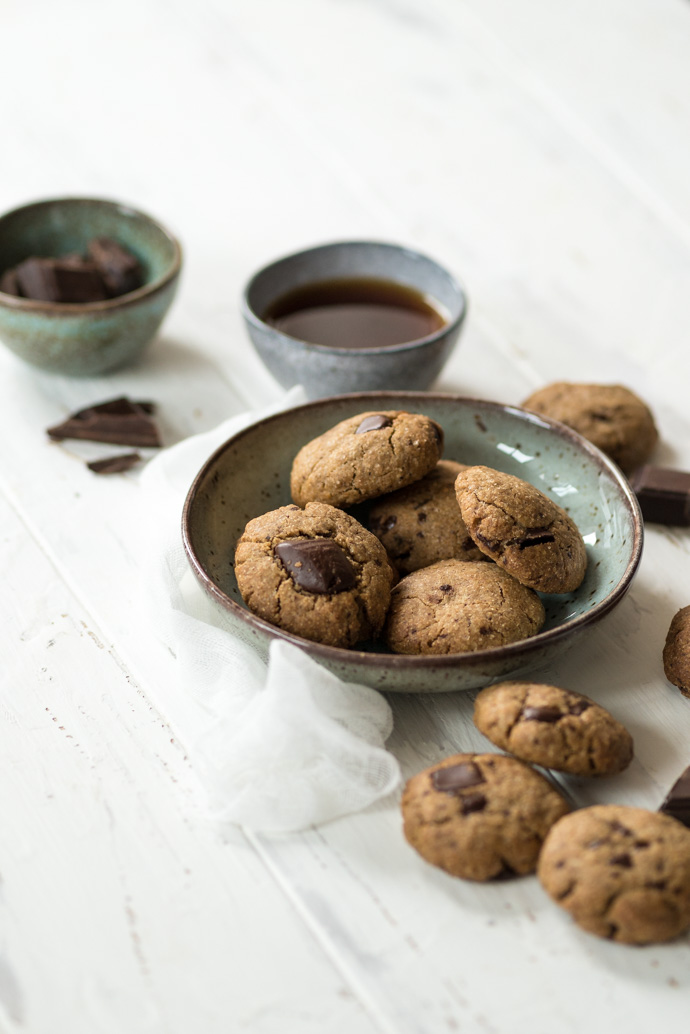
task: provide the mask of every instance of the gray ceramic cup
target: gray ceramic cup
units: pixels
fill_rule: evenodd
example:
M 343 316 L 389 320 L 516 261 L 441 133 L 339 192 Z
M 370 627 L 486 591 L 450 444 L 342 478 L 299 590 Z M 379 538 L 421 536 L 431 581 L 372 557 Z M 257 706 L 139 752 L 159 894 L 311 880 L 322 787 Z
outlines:
M 249 335 L 261 359 L 279 383 L 286 388 L 301 383 L 310 399 L 366 390 L 426 389 L 435 381 L 456 343 L 467 308 L 466 293 L 450 273 L 429 257 L 405 247 L 388 243 L 349 241 L 319 246 L 285 257 L 261 269 L 248 282 L 242 298 L 242 311 Z M 340 348 L 309 343 L 290 336 L 263 320 L 264 315 L 279 297 L 305 285 L 345 278 L 373 278 L 390 281 L 414 289 L 439 303 L 447 319 L 440 329 L 427 337 L 393 346 Z

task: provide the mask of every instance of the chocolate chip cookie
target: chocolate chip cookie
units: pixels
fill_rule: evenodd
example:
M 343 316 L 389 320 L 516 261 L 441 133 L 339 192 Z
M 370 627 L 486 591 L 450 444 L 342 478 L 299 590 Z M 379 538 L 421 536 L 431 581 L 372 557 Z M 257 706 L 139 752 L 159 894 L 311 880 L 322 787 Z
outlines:
M 239 589 L 246 604 L 258 616 L 285 630 L 308 639 L 333 646 L 349 647 L 379 634 L 385 618 L 395 574 L 379 540 L 349 515 L 329 505 L 312 502 L 303 510 L 293 505 L 285 506 L 249 521 L 238 543 L 235 556 L 235 570 Z
M 407 487 L 382 497 L 372 504 L 367 522 L 370 529 L 382 542 L 391 561 L 400 575 L 405 575 L 443 559 L 483 560 L 484 556 L 472 540 L 462 519 L 454 490 L 455 479 L 466 465 L 443 459 L 422 479 Z
M 674 685 L 680 689 L 683 695 L 690 697 L 690 606 L 686 606 L 678 611 L 674 616 L 668 631 L 663 651 L 663 665 L 666 678 Z
M 291 491 L 293 500 L 300 506 L 312 501 L 324 502 L 337 507 L 347 507 L 398 489 L 422 478 L 433 469 L 442 455 L 443 435 L 441 428 L 427 416 L 400 411 L 364 412 L 343 421 L 302 448 L 294 459 L 291 475 Z
M 466 879 L 482 881 L 533 872 L 544 838 L 552 825 L 569 811 L 569 805 L 545 778 L 518 760 L 497 754 L 464 753 L 450 757 L 412 777 L 406 785 L 401 802 L 406 840 L 425 860 L 453 875 Z
M 495 564 L 448 559 L 414 572 L 402 579 L 393 590 L 384 635 L 387 643 L 394 652 L 405 654 L 446 654 L 484 650 L 521 640 L 538 633 L 545 620 L 544 608 L 537 594 L 520 583 Z
M 582 776 L 603 776 L 622 772 L 634 756 L 632 738 L 626 728 L 604 708 L 585 696 L 552 685 L 515 681 L 510 681 L 492 685 L 482 690 L 475 699 L 474 722 L 479 729 L 493 744 L 523 760 L 549 768 Z
M 529 396 L 521 405 L 525 408 L 560 421 L 575 430 L 605 452 L 627 473 L 647 460 L 659 438 L 652 413 L 643 401 L 624 386 L 559 382 L 548 385 Z
M 677 936 L 690 927 L 690 831 L 674 819 L 659 813 L 619 805 L 599 805 L 577 811 L 559 820 L 547 835 L 538 863 L 538 876 L 544 888 L 554 901 L 569 912 L 582 929 L 601 937 L 630 944 L 643 944 L 666 941 Z
M 473 466 L 461 472 L 456 481 L 456 493 L 462 517 L 474 542 L 489 557 L 525 585 L 545 593 L 566 593 L 576 590 L 583 581 L 587 564 L 585 545 L 577 526 L 565 511 L 533 485 L 517 477 L 483 466 Z

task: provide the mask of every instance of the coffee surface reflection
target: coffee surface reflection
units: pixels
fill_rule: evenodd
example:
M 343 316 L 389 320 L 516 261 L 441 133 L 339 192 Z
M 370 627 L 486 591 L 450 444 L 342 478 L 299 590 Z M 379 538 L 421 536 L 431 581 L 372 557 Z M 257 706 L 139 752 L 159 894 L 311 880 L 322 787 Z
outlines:
M 313 344 L 352 349 L 389 347 L 425 338 L 442 328 L 447 321 L 432 300 L 415 289 L 388 280 L 369 278 L 343 278 L 312 283 L 293 290 L 279 297 L 262 316 L 265 321 L 291 337 Z

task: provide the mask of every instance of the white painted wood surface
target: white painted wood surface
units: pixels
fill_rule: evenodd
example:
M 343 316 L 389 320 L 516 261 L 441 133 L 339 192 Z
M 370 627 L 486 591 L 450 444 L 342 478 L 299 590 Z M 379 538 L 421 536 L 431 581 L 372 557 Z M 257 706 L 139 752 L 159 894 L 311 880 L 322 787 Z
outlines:
M 0 1031 L 33 1034 L 312 1034 L 435 1034 L 446 1031 L 540 1034 L 663 1028 L 671 1034 L 688 1030 L 690 939 L 637 951 L 580 934 L 531 879 L 494 887 L 469 886 L 427 866 L 403 843 L 396 799 L 299 836 L 270 838 L 210 827 L 192 768 L 175 733 L 175 699 L 166 709 L 166 670 L 159 648 L 132 617 L 140 595 L 135 532 L 144 519 L 136 474 L 97 480 L 81 464 L 89 446 L 49 444 L 43 430 L 74 408 L 123 392 L 157 400 L 167 444 L 281 394 L 244 338 L 236 302 L 252 269 L 283 252 L 324 240 L 365 236 L 412 243 L 444 260 L 466 282 L 472 305 L 462 342 L 439 382 L 442 388 L 517 403 L 534 387 L 554 378 L 627 382 L 653 404 L 662 435 L 657 461 L 690 469 L 690 5 L 684 0 L 522 0 L 242 0 L 16 3 L 1 0 L 3 143 L 0 152 L 0 208 L 64 193 L 117 197 L 155 213 L 181 236 L 187 257 L 182 289 L 161 336 L 138 367 L 82 382 L 44 375 L 0 354 L 0 528 L 2 646 L 0 676 Z M 618 779 L 568 785 L 578 803 L 613 800 L 655 808 L 690 756 L 690 704 L 664 680 L 659 654 L 672 614 L 690 601 L 690 533 L 651 527 L 635 586 L 614 614 L 573 651 L 538 673 L 593 694 L 627 723 L 636 738 L 636 761 Z M 486 744 L 471 724 L 471 698 L 461 694 L 429 699 L 396 697 L 392 747 L 408 774 L 450 752 Z

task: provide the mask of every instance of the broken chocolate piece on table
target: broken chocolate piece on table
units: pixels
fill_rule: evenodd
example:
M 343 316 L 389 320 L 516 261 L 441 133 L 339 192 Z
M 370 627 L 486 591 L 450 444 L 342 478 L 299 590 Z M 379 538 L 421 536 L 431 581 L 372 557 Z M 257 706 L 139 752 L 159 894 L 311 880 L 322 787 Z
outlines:
M 131 452 L 112 456 L 97 460 L 87 463 L 88 468 L 95 473 L 105 475 L 125 472 L 131 469 L 142 461 L 141 455 L 136 452 Z
M 690 473 L 651 465 L 642 465 L 630 477 L 630 484 L 638 499 L 645 521 L 671 525 L 690 525 Z
M 690 828 L 690 765 L 674 784 L 660 807 L 659 811 L 676 819 L 686 826 Z
M 87 440 L 140 447 L 161 447 L 162 443 L 155 423 L 151 417 L 155 405 L 150 402 L 132 402 L 124 396 L 100 404 L 88 407 L 73 414 L 64 422 L 47 429 L 48 435 L 55 440 L 61 440 L 67 438 Z
M 144 282 L 140 264 L 137 258 L 113 239 L 105 237 L 97 237 L 90 241 L 88 247 L 89 257 L 98 269 L 102 277 L 109 296 L 114 297 L 136 290 Z
M 93 263 L 84 262 L 78 265 L 73 256 L 68 256 L 66 260 L 47 258 L 32 257 L 19 264 L 15 271 L 18 284 L 22 294 L 28 299 L 61 303 L 83 303 L 106 300 L 107 296 L 103 279 Z

